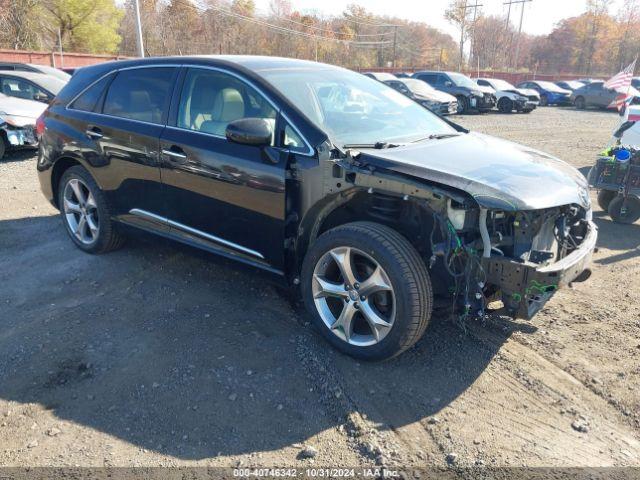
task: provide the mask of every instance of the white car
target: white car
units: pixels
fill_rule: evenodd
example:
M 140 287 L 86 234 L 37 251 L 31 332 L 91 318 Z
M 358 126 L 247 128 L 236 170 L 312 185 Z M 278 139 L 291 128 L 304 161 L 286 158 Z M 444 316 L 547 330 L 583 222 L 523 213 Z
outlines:
M 621 142 L 623 145 L 634 146 L 640 147 L 640 106 L 630 106 L 625 113 L 625 121 L 635 122 L 631 127 L 625 130 L 621 138 Z
M 42 114 L 47 107 L 47 105 L 41 102 L 11 97 L 0 93 L 0 159 L 3 157 L 6 151 L 23 147 L 37 147 L 37 139 L 35 133 L 35 126 L 37 118 Z
M 517 88 L 508 82 L 500 79 L 479 78 L 475 81 L 480 87 L 491 88 L 495 93 L 497 100 L 497 106 L 499 111 L 503 113 L 510 113 L 515 110 L 519 112 L 528 113 L 532 111 L 539 105 L 540 101 L 539 93 L 534 90 Z

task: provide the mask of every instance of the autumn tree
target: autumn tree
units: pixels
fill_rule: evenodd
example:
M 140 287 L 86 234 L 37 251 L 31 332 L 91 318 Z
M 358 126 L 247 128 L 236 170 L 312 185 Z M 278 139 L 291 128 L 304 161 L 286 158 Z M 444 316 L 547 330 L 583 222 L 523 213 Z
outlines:
M 60 32 L 64 48 L 72 51 L 98 53 L 113 53 L 117 52 L 121 40 L 118 29 L 123 13 L 115 4 L 114 0 L 45 0 L 41 2 L 48 18 L 48 27 L 54 36 Z

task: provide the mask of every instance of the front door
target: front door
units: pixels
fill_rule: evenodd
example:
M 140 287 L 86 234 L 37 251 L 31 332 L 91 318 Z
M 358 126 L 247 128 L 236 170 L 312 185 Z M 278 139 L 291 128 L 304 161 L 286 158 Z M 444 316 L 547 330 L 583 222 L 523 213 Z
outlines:
M 161 136 L 161 171 L 169 222 L 172 232 L 200 245 L 221 251 L 226 254 L 262 264 L 279 271 L 283 269 L 285 205 L 285 177 L 286 155 L 281 155 L 275 162 L 268 159 L 264 147 L 242 145 L 228 141 L 225 135 L 226 125 L 237 119 L 251 117 L 263 118 L 275 129 L 277 109 L 254 87 L 234 74 L 214 68 L 186 68 L 180 94 L 169 124 Z

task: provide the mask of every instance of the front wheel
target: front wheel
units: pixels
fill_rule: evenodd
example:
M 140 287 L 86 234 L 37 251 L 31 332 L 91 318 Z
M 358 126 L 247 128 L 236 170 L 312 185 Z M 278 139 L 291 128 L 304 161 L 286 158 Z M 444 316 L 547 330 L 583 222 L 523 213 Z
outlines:
M 579 96 L 579 97 L 576 98 L 574 103 L 577 110 L 585 110 L 586 108 L 586 102 L 584 97 Z
M 351 356 L 366 360 L 382 360 L 396 356 L 416 343 L 423 334 L 431 316 L 433 297 L 431 284 L 425 264 L 418 253 L 405 237 L 388 227 L 370 222 L 356 222 L 337 227 L 321 235 L 311 247 L 305 258 L 302 271 L 302 291 L 306 307 L 311 313 L 315 324 L 325 338 L 337 349 Z
M 504 97 L 499 100 L 499 101 L 497 106 L 499 111 L 502 113 L 511 113 L 513 110 L 513 106 L 514 108 L 513 102 L 508 98 Z
M 547 106 L 549 105 L 548 98 L 547 96 L 543 94 L 540 98 L 540 106 Z
M 63 174 L 58 187 L 58 205 L 60 209 L 64 225 L 70 237 L 77 247 L 88 253 L 103 253 L 120 247 L 123 240 L 111 218 L 111 213 L 105 196 L 89 172 L 80 166 L 72 166 Z

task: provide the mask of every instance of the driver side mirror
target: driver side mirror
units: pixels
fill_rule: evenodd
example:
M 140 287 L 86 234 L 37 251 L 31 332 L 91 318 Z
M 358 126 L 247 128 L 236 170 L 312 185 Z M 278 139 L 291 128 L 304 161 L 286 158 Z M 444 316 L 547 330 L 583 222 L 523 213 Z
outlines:
M 272 138 L 272 129 L 265 119 L 259 118 L 242 118 L 231 122 L 227 125 L 225 133 L 227 139 L 232 142 L 240 144 L 260 147 L 270 145 Z

